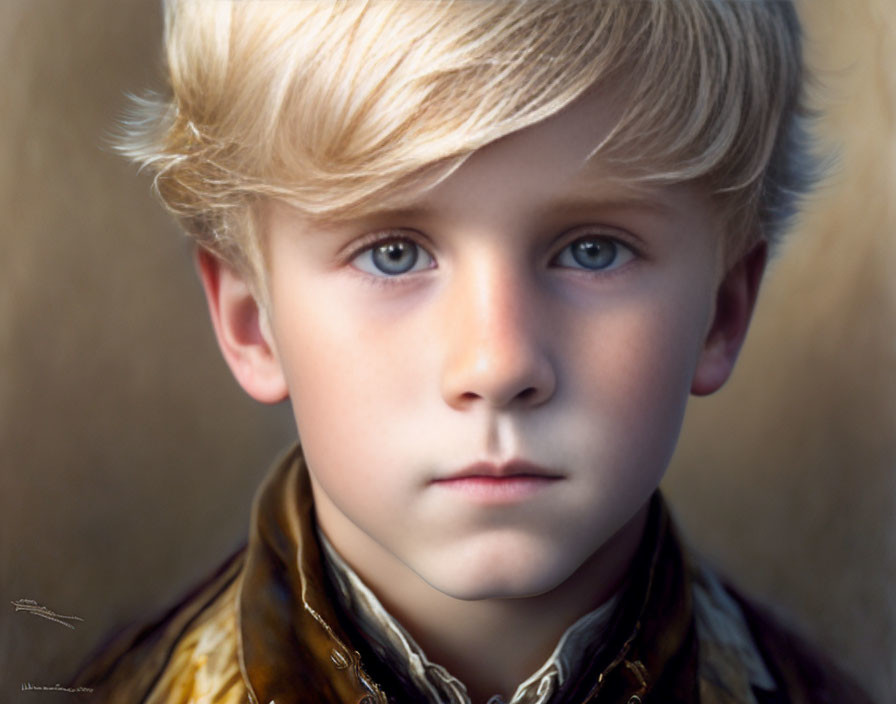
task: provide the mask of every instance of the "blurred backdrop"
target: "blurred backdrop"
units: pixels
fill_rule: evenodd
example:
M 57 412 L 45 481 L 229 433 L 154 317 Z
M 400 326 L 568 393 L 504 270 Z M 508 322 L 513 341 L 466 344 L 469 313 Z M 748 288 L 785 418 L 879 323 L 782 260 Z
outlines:
M 159 4 L 142 0 L 8 0 L 0 6 L 0 55 L 6 76 L 0 107 L 0 590 L 0 702 L 58 702 L 66 694 L 21 691 L 21 684 L 50 685 L 63 681 L 109 631 L 158 612 L 244 539 L 253 491 L 274 455 L 295 436 L 287 408 L 258 406 L 241 393 L 217 353 L 186 243 L 150 194 L 148 179 L 111 152 L 107 139 L 130 93 L 161 86 Z M 831 652 L 884 702 L 896 699 L 896 213 L 896 7 L 891 0 L 803 0 L 808 56 L 817 78 L 812 101 L 822 113 L 818 134 L 839 159 L 771 268 L 739 368 L 729 386 L 713 397 L 693 401 L 665 488 L 687 535 L 711 560 Z M 80 617 L 73 629 L 19 610 L 12 602 L 29 598 L 60 614 Z

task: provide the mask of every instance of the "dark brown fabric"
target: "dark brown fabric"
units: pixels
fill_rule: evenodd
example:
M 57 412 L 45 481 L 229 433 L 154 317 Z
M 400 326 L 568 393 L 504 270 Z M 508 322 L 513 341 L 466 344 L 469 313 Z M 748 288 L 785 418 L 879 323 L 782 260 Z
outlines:
M 768 610 L 750 601 L 730 586 L 729 591 L 737 599 L 746 618 L 752 634 L 775 678 L 790 695 L 789 704 L 872 704 L 872 700 L 826 656 L 799 636 L 781 626 Z
M 253 520 L 240 600 L 240 616 L 244 662 L 250 690 L 259 702 L 282 704 L 305 702 L 359 702 L 368 696 L 371 701 L 386 702 L 385 698 L 364 675 L 359 654 L 348 646 L 350 639 L 338 624 L 333 601 L 328 596 L 321 555 L 315 532 L 310 484 L 301 454 L 296 449 L 266 481 L 260 490 L 253 509 Z

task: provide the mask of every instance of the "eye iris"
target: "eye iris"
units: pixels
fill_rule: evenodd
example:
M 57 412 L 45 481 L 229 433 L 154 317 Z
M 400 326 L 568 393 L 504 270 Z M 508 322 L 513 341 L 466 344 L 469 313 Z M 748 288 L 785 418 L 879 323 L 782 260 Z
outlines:
M 418 257 L 417 247 L 412 243 L 403 241 L 394 241 L 377 246 L 372 253 L 373 264 L 382 272 L 388 274 L 399 274 L 404 273 L 412 269 L 416 262 Z
M 572 256 L 578 264 L 589 269 L 602 269 L 612 264 L 616 257 L 617 248 L 614 242 L 608 239 L 601 239 L 592 238 L 580 240 L 572 245 Z

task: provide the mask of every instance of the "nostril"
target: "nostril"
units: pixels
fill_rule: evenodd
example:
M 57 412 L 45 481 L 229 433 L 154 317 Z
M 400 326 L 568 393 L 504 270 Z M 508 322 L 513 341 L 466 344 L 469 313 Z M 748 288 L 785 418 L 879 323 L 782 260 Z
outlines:
M 539 405 L 552 397 L 556 381 L 551 360 L 539 349 L 516 350 L 527 353 L 513 356 L 490 354 L 485 355 L 473 354 L 459 356 L 446 362 L 441 380 L 441 392 L 444 399 L 453 407 L 466 409 L 483 402 L 487 407 L 500 408 L 510 405 L 523 407 Z
M 513 396 L 513 400 L 516 400 L 526 402 L 533 400 L 538 395 L 538 391 L 536 387 L 531 386 L 524 389 Z M 480 394 L 469 391 L 462 393 L 460 398 L 468 403 L 484 397 Z

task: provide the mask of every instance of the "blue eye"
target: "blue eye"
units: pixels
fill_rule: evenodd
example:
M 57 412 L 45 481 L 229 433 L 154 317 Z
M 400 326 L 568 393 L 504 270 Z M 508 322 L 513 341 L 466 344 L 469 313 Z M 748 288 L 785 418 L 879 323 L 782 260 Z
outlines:
M 634 258 L 634 253 L 631 249 L 620 242 L 608 236 L 592 235 L 579 238 L 563 249 L 555 260 L 555 264 L 566 267 L 594 271 L 604 271 L 618 268 Z
M 395 238 L 383 240 L 364 250 L 352 260 L 352 264 L 360 270 L 375 276 L 385 276 L 392 277 L 433 267 L 434 261 L 431 255 L 414 242 L 406 239 Z

